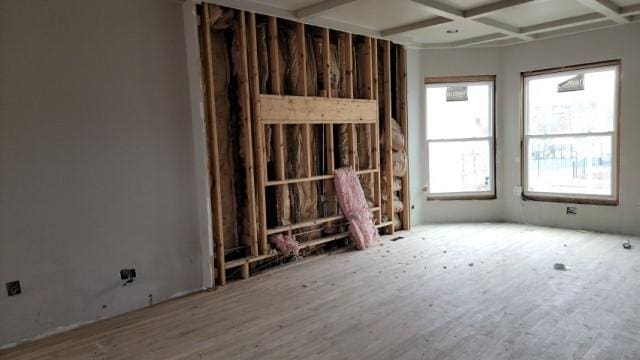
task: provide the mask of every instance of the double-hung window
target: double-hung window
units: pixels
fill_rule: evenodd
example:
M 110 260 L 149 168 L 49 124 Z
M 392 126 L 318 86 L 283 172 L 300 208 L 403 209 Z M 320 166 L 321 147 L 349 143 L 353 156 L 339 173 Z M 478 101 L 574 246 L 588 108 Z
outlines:
M 469 76 L 471 77 L 426 78 L 426 115 L 428 166 L 428 177 L 427 191 L 428 199 L 494 199 L 496 193 L 495 180 L 495 139 L 494 134 L 495 76 Z
M 522 74 L 524 87 L 523 96 L 523 196 L 534 200 L 588 203 L 617 204 L 617 200 L 618 110 L 620 61 L 602 63 L 532 72 Z

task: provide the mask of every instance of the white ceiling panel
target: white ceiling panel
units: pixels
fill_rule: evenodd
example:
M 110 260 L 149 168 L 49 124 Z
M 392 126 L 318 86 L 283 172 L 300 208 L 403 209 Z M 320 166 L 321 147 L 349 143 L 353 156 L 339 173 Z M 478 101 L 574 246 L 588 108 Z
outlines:
M 481 6 L 497 2 L 496 0 L 439 0 L 443 3 L 454 7 L 460 10 L 467 10 Z
M 439 25 L 409 32 L 405 34 L 413 39 L 415 42 L 431 44 L 436 43 L 449 43 L 490 34 L 496 32 L 496 30 L 485 25 L 469 21 L 455 21 L 448 23 Z M 447 30 L 458 30 L 458 33 L 447 33 Z
M 305 7 L 319 3 L 323 2 L 323 0 L 256 0 L 257 3 L 274 7 L 287 10 L 298 10 Z
M 624 6 L 635 5 L 640 3 L 638 0 L 613 0 L 613 2 L 617 5 L 621 7 Z
M 544 0 L 540 1 L 536 1 L 504 9 L 487 17 L 513 26 L 520 27 L 529 26 L 551 21 L 582 15 L 593 12 L 594 11 L 574 0 Z
M 410 0 L 398 0 L 394 1 L 384 0 L 357 0 L 357 1 L 347 4 L 341 6 L 325 12 L 322 16 L 339 21 L 353 24 L 370 29 L 378 30 L 382 30 L 430 18 L 434 16 L 427 8 Z

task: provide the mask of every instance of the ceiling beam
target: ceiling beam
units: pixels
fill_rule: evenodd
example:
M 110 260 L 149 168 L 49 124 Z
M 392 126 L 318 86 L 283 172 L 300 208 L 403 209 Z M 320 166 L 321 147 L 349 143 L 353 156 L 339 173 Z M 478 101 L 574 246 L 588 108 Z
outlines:
M 352 2 L 357 0 L 326 0 L 321 2 L 305 7 L 295 11 L 295 16 L 299 18 L 304 18 L 320 14 Z
M 588 14 L 552 21 L 524 27 L 520 29 L 523 34 L 530 34 L 558 30 L 601 21 L 607 17 L 599 13 L 591 13 Z
M 443 17 L 436 17 L 408 24 L 387 29 L 381 31 L 381 35 L 384 37 L 395 35 L 429 27 L 451 22 L 453 20 Z
M 494 28 L 500 30 L 501 33 L 509 35 L 524 40 L 532 40 L 533 38 L 527 35 L 523 34 L 519 28 L 506 24 L 487 18 L 479 18 L 474 21 Z
M 579 0 L 579 2 L 590 8 L 595 11 L 604 15 L 611 20 L 619 24 L 625 24 L 630 21 L 621 14 L 621 8 L 614 3 L 610 0 Z
M 535 1 L 536 0 L 505 0 L 481 6 L 468 10 L 464 12 L 465 18 L 472 19 L 476 18 L 490 15 L 496 12 L 504 9 L 513 7 L 528 3 Z
M 495 30 L 507 35 L 519 38 L 523 40 L 532 40 L 533 38 L 524 34 L 521 34 L 520 30 L 516 27 L 487 18 L 481 16 L 490 14 L 496 11 L 516 6 L 533 1 L 534 0 L 504 0 L 491 4 L 482 6 L 465 11 L 458 9 L 447 4 L 442 3 L 436 0 L 411 0 L 426 7 L 429 11 L 441 17 L 456 21 L 469 21 L 479 23 L 492 28 Z M 416 27 L 409 27 L 409 31 L 416 30 Z M 417 25 L 417 22 L 412 25 Z
M 411 0 L 428 8 L 430 12 L 431 12 L 439 16 L 448 18 L 452 20 L 460 20 L 464 19 L 464 11 L 458 9 L 452 6 L 433 0 Z
M 564 35 L 582 32 L 604 28 L 615 26 L 618 24 L 605 17 L 600 21 L 587 24 L 560 29 L 541 33 L 535 35 L 535 39 L 543 39 L 561 36 Z
M 508 39 L 511 36 L 500 33 L 491 34 L 462 40 L 450 43 L 454 47 L 465 47 L 470 46 L 477 45 L 498 40 Z
M 637 5 L 633 5 L 625 6 L 620 8 L 620 14 L 626 16 L 632 15 L 636 15 L 640 14 L 640 4 L 635 4 Z

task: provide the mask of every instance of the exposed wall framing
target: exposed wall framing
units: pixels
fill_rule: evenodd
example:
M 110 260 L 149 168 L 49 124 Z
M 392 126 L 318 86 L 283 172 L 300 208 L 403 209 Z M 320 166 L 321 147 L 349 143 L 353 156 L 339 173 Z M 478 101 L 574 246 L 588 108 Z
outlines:
M 348 237 L 347 224 L 338 207 L 333 186 L 334 169 L 343 166 L 352 166 L 359 176 L 376 225 L 386 233 L 409 228 L 409 200 L 406 150 L 407 128 L 406 105 L 406 57 L 403 47 L 390 42 L 209 4 L 198 5 L 205 100 L 205 116 L 208 140 L 214 253 L 213 260 L 216 284 L 224 285 L 229 277 L 246 278 L 273 261 L 282 262 L 289 256 L 276 251 L 270 244 L 270 237 L 279 234 L 289 235 L 297 240 L 303 253 L 309 253 Z

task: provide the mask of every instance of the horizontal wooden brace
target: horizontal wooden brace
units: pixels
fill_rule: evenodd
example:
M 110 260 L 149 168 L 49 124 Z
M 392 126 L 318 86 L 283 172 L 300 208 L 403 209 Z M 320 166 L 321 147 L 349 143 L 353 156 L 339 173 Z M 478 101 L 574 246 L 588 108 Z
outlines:
M 317 176 L 308 177 L 304 178 L 300 178 L 281 180 L 268 181 L 264 186 L 275 186 L 307 182 L 326 180 L 334 179 L 334 175 L 319 175 Z M 377 169 L 369 169 L 365 170 L 361 170 L 355 172 L 358 175 L 372 174 L 380 171 Z
M 298 223 L 267 229 L 267 234 L 274 234 L 287 232 L 293 230 L 299 229 L 312 226 L 319 225 L 336 221 L 345 219 L 344 215 L 338 215 L 336 216 L 326 217 Z M 379 207 L 368 208 L 372 212 L 380 211 Z
M 393 222 L 392 221 L 389 221 L 385 222 L 378 224 L 375 225 L 377 229 L 378 228 L 382 228 L 393 225 Z
M 268 95 L 263 95 L 260 95 L 260 118 L 263 123 L 268 124 L 301 124 L 316 123 L 320 124 L 335 123 L 373 123 L 377 122 L 378 103 L 374 100 L 316 97 L 290 96 Z
M 238 259 L 226 262 L 225 267 L 225 269 L 229 269 L 237 267 L 254 262 L 268 259 L 277 255 L 279 254 L 274 252 L 275 253 L 271 253 L 262 255 L 246 257 L 241 259 Z
M 340 215 L 335 216 L 326 217 L 298 223 L 272 228 L 267 229 L 267 233 L 268 235 L 286 232 L 292 230 L 298 229 L 311 226 L 324 224 L 327 223 L 344 219 L 344 216 Z
M 275 251 L 268 254 L 256 256 L 252 256 L 234 260 L 230 261 L 225 264 L 225 269 L 230 269 L 250 264 L 255 262 L 260 261 L 266 260 L 283 254 Z M 335 234 L 301 243 L 300 245 L 300 249 L 303 249 L 324 244 L 331 241 L 342 239 L 349 237 L 349 232 L 343 232 L 341 233 Z

